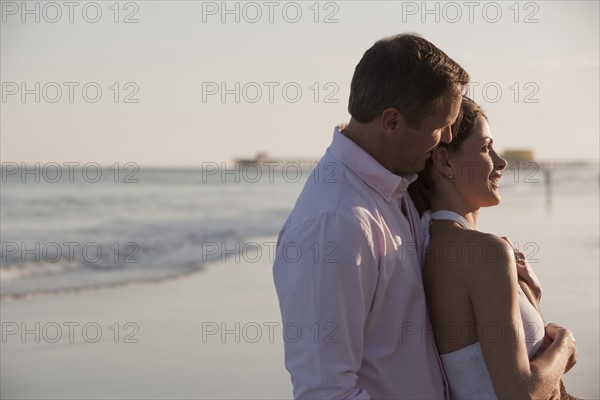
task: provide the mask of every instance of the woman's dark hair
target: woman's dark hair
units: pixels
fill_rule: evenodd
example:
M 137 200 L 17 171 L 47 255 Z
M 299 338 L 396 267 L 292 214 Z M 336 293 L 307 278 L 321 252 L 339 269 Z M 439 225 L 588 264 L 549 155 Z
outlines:
M 477 119 L 481 116 L 487 120 L 487 117 L 482 108 L 469 98 L 463 95 L 460 110 L 456 120 L 451 128 L 452 134 L 452 140 L 449 144 L 441 142 L 438 146 L 446 148 L 451 154 L 460 151 L 464 142 L 472 133 Z M 420 172 L 417 180 L 410 184 L 408 190 L 421 216 L 425 210 L 431 209 L 431 198 L 435 191 L 435 181 L 439 174 L 436 170 L 431 156 L 427 161 L 424 169 Z
M 465 85 L 469 83 L 469 75 L 462 67 L 429 41 L 415 34 L 400 34 L 395 36 L 381 39 L 365 52 L 355 69 L 351 84 L 348 111 L 355 120 L 361 123 L 368 123 L 379 117 L 386 108 L 394 107 L 400 111 L 411 127 L 418 127 L 423 118 L 437 111 L 447 97 L 459 98 Z

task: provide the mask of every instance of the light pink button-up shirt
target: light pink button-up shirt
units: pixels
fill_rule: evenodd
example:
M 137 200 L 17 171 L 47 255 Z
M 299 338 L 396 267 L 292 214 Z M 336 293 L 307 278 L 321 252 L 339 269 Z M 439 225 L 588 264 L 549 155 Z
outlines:
M 336 128 L 332 144 L 309 178 L 294 208 L 280 233 L 274 268 L 274 278 L 284 325 L 285 365 L 291 374 L 295 398 L 331 398 L 442 399 L 446 397 L 445 382 L 428 317 L 421 275 L 423 234 L 416 209 L 406 190 L 416 176 L 408 180 L 390 172 Z

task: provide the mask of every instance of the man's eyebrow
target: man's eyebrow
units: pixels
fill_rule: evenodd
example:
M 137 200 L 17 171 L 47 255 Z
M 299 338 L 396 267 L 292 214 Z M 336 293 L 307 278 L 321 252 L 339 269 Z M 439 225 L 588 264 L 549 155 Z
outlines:
M 489 140 L 490 143 L 493 143 L 494 142 L 493 138 L 492 138 L 488 136 L 482 138 L 479 140 Z

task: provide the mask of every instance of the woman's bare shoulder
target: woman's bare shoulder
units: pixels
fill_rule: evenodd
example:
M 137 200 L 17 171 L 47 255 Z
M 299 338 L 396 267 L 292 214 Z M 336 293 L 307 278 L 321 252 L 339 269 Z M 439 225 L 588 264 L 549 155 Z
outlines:
M 498 236 L 484 232 L 453 227 L 437 234 L 430 243 L 427 254 L 427 264 L 429 268 L 442 269 L 449 272 L 467 282 L 477 283 L 484 279 L 489 280 L 500 279 L 504 281 L 516 270 L 510 244 Z

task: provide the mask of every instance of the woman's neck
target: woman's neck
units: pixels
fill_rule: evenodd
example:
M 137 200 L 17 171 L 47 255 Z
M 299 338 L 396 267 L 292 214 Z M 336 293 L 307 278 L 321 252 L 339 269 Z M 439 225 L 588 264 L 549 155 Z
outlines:
M 431 208 L 431 212 L 442 210 L 448 210 L 454 212 L 462 217 L 475 229 L 477 229 L 477 220 L 479 208 L 471 209 L 463 202 L 454 200 L 451 198 L 442 198 L 445 196 L 435 196 L 432 200 Z

